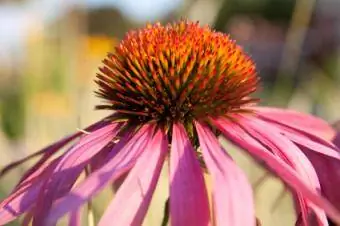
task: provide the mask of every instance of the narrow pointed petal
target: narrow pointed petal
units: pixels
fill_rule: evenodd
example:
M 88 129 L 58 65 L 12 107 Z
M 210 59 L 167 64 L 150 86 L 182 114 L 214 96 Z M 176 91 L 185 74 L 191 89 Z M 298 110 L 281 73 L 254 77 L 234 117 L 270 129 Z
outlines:
M 311 210 L 308 204 L 308 202 L 301 194 L 297 193 L 293 193 L 294 203 L 295 208 L 297 216 L 297 219 L 295 223 L 295 226 L 313 226 L 311 225 L 319 226 L 318 222 L 313 216 L 315 215 Z M 323 225 L 328 226 L 327 222 L 326 220 L 326 224 L 320 224 Z
M 27 181 L 26 185 L 21 186 L 13 191 L 6 199 L 1 201 L 0 206 L 0 225 L 4 225 L 13 220 L 25 212 L 33 205 L 34 205 L 37 198 L 41 190 L 40 190 L 46 178 L 50 177 L 53 170 L 57 164 L 58 159 L 57 159 L 49 165 L 44 169 L 44 173 L 38 179 L 31 182 Z
M 33 203 L 35 199 L 39 192 L 39 188 L 41 187 L 41 183 L 31 188 L 27 191 L 20 194 L 15 197 L 12 198 L 11 202 L 8 203 L 10 204 L 1 205 L 0 208 L 0 225 L 5 225 L 10 222 L 12 221 L 26 211 Z M 21 205 L 22 201 L 25 204 Z M 28 202 L 25 201 L 28 200 Z
M 61 158 L 61 156 L 49 162 L 49 158 L 55 154 L 60 148 L 62 148 L 70 142 L 81 135 L 83 133 L 78 132 L 55 143 L 43 149 L 41 152 L 43 155 L 38 162 L 31 167 L 24 175 L 20 180 L 20 181 L 12 192 L 9 197 L 8 197 L 0 203 L 0 211 L 1 221 L 9 222 L 26 211 L 28 208 L 34 204 L 33 200 L 35 200 L 42 185 L 44 180 L 47 180 Z M 100 121 L 86 128 L 87 131 L 91 131 L 95 129 L 99 129 L 103 127 L 110 122 Z M 13 168 L 8 168 L 2 173 L 6 173 Z
M 332 204 L 335 205 L 340 211 L 340 194 L 339 190 L 340 184 L 340 161 L 330 157 L 324 156 L 309 149 L 305 147 L 300 147 L 304 152 L 311 162 L 316 170 L 320 181 L 322 194 L 329 199 Z
M 316 205 L 323 209 L 335 222 L 340 223 L 340 214 L 338 210 L 326 199 L 309 187 L 297 174 L 294 170 L 281 159 L 265 149 L 266 148 L 259 143 L 246 132 L 236 124 L 225 119 L 222 118 L 217 120 L 213 120 L 216 126 L 223 134 L 227 138 L 233 142 L 240 147 L 246 150 L 253 156 L 259 160 L 264 162 L 269 168 L 283 180 L 292 188 L 297 192 L 300 192 L 304 197 L 308 199 Z
M 337 133 L 332 140 L 332 141 L 334 144 L 335 145 L 340 149 L 340 132 L 337 132 Z
M 61 157 L 61 159 L 53 171 L 53 177 L 45 183 L 42 188 L 44 192 L 40 195 L 36 201 L 37 208 L 40 210 L 35 212 L 38 213 L 33 218 L 33 225 L 43 225 L 52 204 L 56 199 L 70 190 L 75 182 L 90 159 L 107 145 L 116 135 L 119 131 L 120 127 L 119 124 L 110 124 L 90 134 L 83 137 L 71 150 Z
M 121 143 L 119 144 L 126 144 L 132 137 L 135 133 L 135 129 L 131 129 L 131 130 L 124 131 L 123 136 L 118 139 L 115 141 L 113 141 L 99 152 L 97 155 L 92 158 L 89 165 L 90 165 L 91 171 L 94 171 L 100 168 L 114 157 L 120 150 L 115 147 L 118 141 Z
M 39 184 L 46 179 L 49 178 L 53 170 L 57 165 L 60 160 L 60 157 L 59 157 L 50 162 L 47 162 L 44 164 L 36 171 L 29 177 L 16 186 L 9 196 L 5 199 L 0 202 L 0 209 L 2 208 L 1 207 L 8 204 L 13 201 L 14 198 L 26 192 L 36 185 Z
M 280 134 L 280 130 L 263 121 L 259 120 L 255 118 L 244 118 L 241 120 L 239 120 L 239 124 L 251 135 L 261 143 L 265 145 L 275 154 L 286 161 L 286 163 L 293 167 L 299 175 L 302 180 L 312 189 L 316 192 L 320 192 L 320 183 L 314 168 L 310 161 L 298 147 L 284 136 Z M 308 219 L 309 210 L 304 208 L 305 204 L 314 211 L 321 225 L 327 225 L 327 219 L 324 211 L 307 200 L 307 201 L 303 198 L 300 197 L 298 200 L 300 202 L 302 215 L 304 219 Z
M 120 131 L 120 124 L 112 124 L 104 127 L 90 134 L 85 136 L 69 151 L 63 156 L 60 162 L 54 171 L 56 173 L 59 171 L 61 171 L 75 167 L 82 167 L 94 156 L 111 141 L 115 138 L 116 134 Z
M 339 160 L 340 160 L 340 149 L 338 148 L 330 142 L 329 142 L 325 140 L 316 139 L 318 138 L 313 139 L 313 137 L 307 136 L 296 131 L 283 128 L 278 127 L 280 128 L 277 128 L 284 136 L 291 140 L 295 143 L 307 148 L 322 155 Z
M 0 178 L 7 173 L 18 166 L 30 160 L 35 157 L 39 156 L 43 154 L 42 160 L 39 160 L 39 164 L 35 164 L 35 166 L 31 168 L 28 172 L 33 171 L 36 169 L 51 156 L 57 151 L 75 139 L 81 135 L 80 131 L 79 133 L 76 133 L 57 142 L 41 150 L 23 158 L 17 161 L 11 163 L 2 169 L 1 168 L 0 174 Z M 28 175 L 28 173 L 25 174 Z
M 208 198 L 202 171 L 199 163 L 195 155 L 195 151 L 192 146 L 183 126 L 180 124 L 174 124 L 173 126 L 170 161 L 170 213 L 171 225 L 178 226 L 185 226 L 189 225 L 202 226 L 206 226 L 210 224 L 210 214 Z
M 253 107 L 257 115 L 258 115 L 265 120 L 273 122 L 292 128 L 302 131 L 306 133 L 321 137 L 325 139 L 329 140 L 333 138 L 335 134 L 335 130 L 326 122 L 319 118 L 315 117 L 311 115 L 301 113 L 291 110 L 275 108 L 265 107 Z
M 54 154 L 62 148 L 74 140 L 82 135 L 83 133 L 79 131 L 64 138 L 46 147 L 41 150 L 21 159 L 11 163 L 4 168 L 0 170 L 0 178 L 11 170 L 33 158 L 38 156 L 43 155 L 41 159 L 30 168 L 24 175 L 21 179 L 20 181 L 22 181 L 26 178 L 32 173 L 36 170 L 44 163 Z M 98 129 L 108 124 L 109 123 L 104 121 L 100 121 L 98 122 L 93 124 L 86 128 L 85 129 L 85 130 L 90 132 L 94 129 Z
M 156 187 L 163 163 L 168 152 L 168 146 L 166 134 L 162 131 L 158 130 L 149 146 L 145 149 L 137 161 L 136 164 L 130 172 L 124 182 L 119 189 L 117 193 L 102 217 L 98 225 L 101 226 L 108 226 L 112 225 L 112 220 L 114 220 L 114 224 L 119 225 L 125 225 L 138 226 L 142 225 L 143 221 L 151 200 L 153 194 Z
M 65 214 L 77 208 L 78 208 L 94 195 L 98 193 L 106 184 L 111 183 L 125 173 L 128 172 L 135 163 L 136 159 L 145 148 L 151 139 L 151 135 L 155 127 L 149 125 L 145 125 L 126 143 L 124 139 L 114 146 L 114 151 L 119 150 L 119 152 L 110 160 L 99 169 L 90 174 L 86 180 L 82 182 L 57 202 L 53 206 L 49 213 L 47 221 L 47 225 L 52 224 Z
M 317 135 L 316 134 L 308 133 L 305 132 L 300 129 L 297 129 L 279 124 L 271 122 L 270 122 L 267 120 L 263 120 L 263 119 L 259 117 L 258 119 L 262 120 L 268 123 L 275 125 L 276 128 L 280 130 L 280 133 L 287 135 L 291 135 L 293 136 L 289 138 L 295 139 L 294 137 L 298 137 L 297 139 L 299 139 L 299 137 L 302 137 L 305 139 L 308 139 L 308 142 L 312 141 L 321 145 L 328 147 L 328 148 L 336 150 L 336 152 L 339 152 L 340 149 L 330 140 Z M 327 155 L 329 154 L 325 153 L 323 154 Z
M 308 137 L 294 130 L 279 127 L 280 132 L 285 136 L 300 146 L 300 148 L 305 154 L 311 162 L 317 173 L 318 177 L 320 181 L 322 192 L 339 210 L 340 208 L 340 194 L 337 188 L 340 187 L 340 152 L 338 148 L 327 142 L 318 137 Z
M 69 220 L 69 224 L 67 225 L 72 226 L 80 226 L 82 225 L 81 216 L 81 209 L 79 208 L 80 209 L 76 209 L 70 213 Z
M 199 139 L 200 145 L 205 162 L 213 180 L 213 193 L 214 207 L 216 226 L 227 226 L 231 225 L 236 226 L 252 226 L 256 224 L 254 208 L 252 189 L 246 177 L 242 171 L 223 150 L 215 136 L 208 127 L 197 122 L 195 124 Z

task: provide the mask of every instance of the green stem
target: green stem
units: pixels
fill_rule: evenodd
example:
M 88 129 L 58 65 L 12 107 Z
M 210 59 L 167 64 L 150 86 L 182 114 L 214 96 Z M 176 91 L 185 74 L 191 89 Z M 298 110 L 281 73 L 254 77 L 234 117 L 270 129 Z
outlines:
M 93 205 L 91 200 L 90 199 L 87 203 L 87 216 L 88 226 L 95 226 L 95 221 L 94 214 Z M 88 165 L 85 169 L 86 178 L 90 173 L 91 171 L 89 166 Z

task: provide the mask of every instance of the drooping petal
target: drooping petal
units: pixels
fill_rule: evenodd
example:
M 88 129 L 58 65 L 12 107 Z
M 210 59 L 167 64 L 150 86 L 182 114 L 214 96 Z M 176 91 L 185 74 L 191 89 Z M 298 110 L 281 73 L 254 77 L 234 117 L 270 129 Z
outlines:
M 134 130 L 129 130 L 123 133 L 125 134 L 115 142 L 112 142 L 100 151 L 97 155 L 92 158 L 90 163 L 91 171 L 94 171 L 100 168 L 110 160 L 121 150 L 114 147 L 117 143 L 118 141 L 122 141 L 121 144 L 125 144 L 130 140 L 134 133 Z
M 222 132 L 224 136 L 237 145 L 242 148 L 248 151 L 251 155 L 260 160 L 266 163 L 269 168 L 283 180 L 297 192 L 300 192 L 304 197 L 308 199 L 316 205 L 322 208 L 335 222 L 340 223 L 340 214 L 338 210 L 327 200 L 308 186 L 297 174 L 294 170 L 281 159 L 268 151 L 245 131 L 234 123 L 222 118 L 213 121 L 217 128 Z
M 65 214 L 81 206 L 90 198 L 97 193 L 107 184 L 114 181 L 129 170 L 135 163 L 136 159 L 149 143 L 154 127 L 149 125 L 146 125 L 139 130 L 126 144 L 124 140 L 115 145 L 113 151 L 120 150 L 113 158 L 100 168 L 89 175 L 87 179 L 82 182 L 78 185 L 66 195 L 53 205 L 48 217 L 46 225 L 52 225 L 61 217 Z
M 142 223 L 148 208 L 153 194 L 156 187 L 163 163 L 168 152 L 168 146 L 167 137 L 164 131 L 158 130 L 154 136 L 151 143 L 146 147 L 134 166 L 121 186 L 107 209 L 101 219 L 98 225 L 101 226 L 111 226 L 114 220 L 114 225 L 126 225 L 137 226 L 142 225 Z
M 324 138 L 311 133 L 307 133 L 302 131 L 302 130 L 295 129 L 290 127 L 279 124 L 274 123 L 263 120 L 271 124 L 275 125 L 275 129 L 276 128 L 283 134 L 290 139 L 297 143 L 303 138 L 305 140 L 309 140 L 302 143 L 306 142 L 313 146 L 314 146 L 316 142 L 319 146 L 320 145 L 324 146 L 321 151 L 316 148 L 315 151 L 319 152 L 322 154 L 337 158 L 338 154 L 334 155 L 334 151 L 338 153 L 340 149 L 330 140 L 328 140 Z M 324 149 L 324 147 L 328 148 L 326 152 Z M 262 120 L 264 119 L 260 118 L 258 118 Z M 333 150 L 331 151 L 329 153 L 329 150 Z M 313 143 L 308 143 L 311 142 Z
M 173 127 L 170 160 L 170 209 L 171 225 L 178 226 L 185 226 L 190 225 L 201 226 L 206 226 L 210 224 L 209 204 L 204 180 L 201 168 L 199 163 L 195 156 L 195 152 L 188 138 L 183 125 L 179 124 L 174 124 Z
M 197 122 L 195 124 L 199 139 L 200 146 L 202 150 L 203 157 L 213 180 L 213 192 L 214 208 L 216 225 L 219 226 L 225 225 L 242 226 L 254 226 L 256 221 L 255 218 L 252 189 L 245 175 L 241 170 L 223 150 L 215 136 L 208 127 Z
M 70 142 L 81 135 L 83 133 L 78 132 L 55 143 L 43 149 L 39 154 L 43 154 L 42 158 L 27 171 L 26 172 L 10 195 L 6 199 L 1 201 L 0 206 L 0 224 L 5 224 L 13 220 L 20 215 L 29 209 L 33 205 L 35 204 L 36 197 L 39 196 L 44 181 L 50 178 L 53 170 L 57 165 L 61 158 L 59 157 L 49 162 L 49 158 L 55 154 L 60 148 L 62 148 Z M 100 121 L 86 128 L 86 130 L 91 132 L 92 130 L 104 127 L 106 125 L 110 122 Z M 15 164 L 3 171 L 3 173 L 6 173 L 13 168 Z M 29 220 L 34 216 L 30 213 L 30 217 Z
M 338 131 L 332 140 L 332 141 L 340 150 L 340 132 Z
M 40 183 L 45 180 L 45 179 L 50 177 L 50 175 L 57 164 L 60 160 L 60 157 L 59 157 L 49 162 L 44 163 L 38 170 L 37 170 L 30 176 L 24 180 L 14 188 L 10 195 L 5 199 L 0 202 L 0 208 L 5 205 L 6 205 L 19 195 L 26 192 L 28 190 L 35 185 Z
M 259 120 L 255 118 L 246 118 L 246 117 L 241 120 L 239 120 L 239 124 L 251 135 L 261 143 L 265 145 L 275 154 L 286 161 L 299 175 L 302 180 L 312 189 L 316 192 L 320 192 L 320 183 L 317 176 L 313 166 L 309 160 L 299 148 L 293 143 L 280 133 L 280 130 L 263 121 Z M 307 200 L 307 202 L 304 198 L 298 197 L 298 202 L 300 202 L 302 217 L 304 219 L 305 225 L 311 225 L 308 223 L 309 215 L 309 210 L 304 208 L 306 205 L 314 211 L 317 219 L 318 219 L 321 225 L 328 225 L 326 216 L 324 211 Z M 299 196 L 301 195 L 297 194 Z
M 30 174 L 27 172 L 33 171 L 39 167 L 42 164 L 51 156 L 57 151 L 81 135 L 81 133 L 76 133 L 59 141 L 39 151 L 25 157 L 21 159 L 11 163 L 2 169 L 1 168 L 0 174 L 0 178 L 7 173 L 18 166 L 32 159 L 33 158 L 41 155 L 44 154 L 40 161 L 39 159 L 39 164 L 35 164 L 31 169 L 27 171 L 25 175 L 26 175 Z M 25 177 L 26 176 L 22 177 L 25 178 Z
M 335 134 L 335 130 L 326 122 L 319 118 L 315 117 L 311 115 L 301 113 L 291 110 L 275 108 L 265 107 L 253 107 L 257 115 L 265 120 L 283 125 L 292 128 L 305 132 L 305 133 L 315 135 L 329 140 L 333 138 Z
M 39 190 L 40 187 L 36 186 L 34 186 L 27 192 L 20 194 L 15 197 L 13 197 L 11 202 L 8 204 L 4 205 L 0 207 L 0 225 L 5 225 L 10 222 L 12 221 L 23 213 L 32 205 L 33 205 L 34 199 L 38 194 Z M 20 205 L 21 202 L 24 202 L 23 206 Z M 27 198 L 29 202 L 26 202 Z
M 330 142 L 329 142 L 325 140 L 321 140 L 321 138 L 306 136 L 305 135 L 293 130 L 291 130 L 284 128 L 278 127 L 277 129 L 286 137 L 296 143 L 322 155 L 339 160 L 340 160 L 340 149 L 338 148 Z
M 4 225 L 13 220 L 28 210 L 31 206 L 35 204 L 36 199 L 39 195 L 42 186 L 47 177 L 49 178 L 59 159 L 55 159 L 51 164 L 46 166 L 41 176 L 32 182 L 28 181 L 24 181 L 25 185 L 21 186 L 13 191 L 6 199 L 1 201 L 0 206 L 0 225 Z
M 72 226 L 81 226 L 82 224 L 81 213 L 81 209 L 79 208 L 77 209 L 76 209 L 70 213 L 69 220 L 69 224 L 67 225 Z
M 104 127 L 90 134 L 85 136 L 69 151 L 63 156 L 60 162 L 54 171 L 56 173 L 68 169 L 75 167 L 81 168 L 94 156 L 104 147 L 105 147 L 108 142 L 112 141 L 112 140 L 120 130 L 120 124 L 112 124 Z
M 338 148 L 327 142 L 318 137 L 314 137 L 306 136 L 297 132 L 297 131 L 279 127 L 280 132 L 294 142 L 300 146 L 300 148 L 305 154 L 311 162 L 316 170 L 321 185 L 322 193 L 340 210 L 340 194 L 337 188 L 340 187 L 340 153 Z
M 69 151 L 61 157 L 61 159 L 53 171 L 52 177 L 44 183 L 42 189 L 44 192 L 40 195 L 36 201 L 36 205 L 38 209 L 35 216 L 33 218 L 33 224 L 45 226 L 45 219 L 53 202 L 62 195 L 69 191 L 90 159 L 108 144 L 116 135 L 119 132 L 120 126 L 119 124 L 110 124 L 90 134 L 85 136 Z
M 325 197 L 327 197 L 332 203 L 334 205 L 340 210 L 340 194 L 339 190 L 340 184 L 340 161 L 330 157 L 324 156 L 309 149 L 305 147 L 300 147 L 304 152 L 311 162 L 316 170 L 321 186 L 321 190 Z
M 36 163 L 28 170 L 26 171 L 24 175 L 21 179 L 20 181 L 22 181 L 26 178 L 43 164 L 54 154 L 69 143 L 82 135 L 83 133 L 79 131 L 64 138 L 46 147 L 41 150 L 14 162 L 11 163 L 4 168 L 0 170 L 0 178 L 7 173 L 18 166 L 35 157 L 39 156 L 43 154 L 42 158 Z M 98 129 L 103 127 L 109 123 L 103 120 L 86 127 L 85 130 L 90 132 L 94 129 Z

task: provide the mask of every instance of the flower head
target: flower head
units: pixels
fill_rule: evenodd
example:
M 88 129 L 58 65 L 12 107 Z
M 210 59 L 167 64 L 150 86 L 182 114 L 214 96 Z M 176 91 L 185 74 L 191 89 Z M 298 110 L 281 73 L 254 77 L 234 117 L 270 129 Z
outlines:
M 121 117 L 141 123 L 153 121 L 170 127 L 174 122 L 188 123 L 211 116 L 218 116 L 237 111 L 245 105 L 255 101 L 253 98 L 249 98 L 249 94 L 255 91 L 258 80 L 253 62 L 243 53 L 242 49 L 238 46 L 225 34 L 211 31 L 209 27 L 200 27 L 197 23 L 181 22 L 164 26 L 157 24 L 148 26 L 144 29 L 129 33 L 117 48 L 115 53 L 108 56 L 104 61 L 105 66 L 100 69 L 102 73 L 97 76 L 97 82 L 100 87 L 99 96 L 105 99 L 107 103 L 97 108 L 111 109 L 121 113 Z
M 295 197 L 300 225 L 310 225 L 312 220 L 318 225 L 327 225 L 327 215 L 340 224 L 340 195 L 335 189 L 340 183 L 329 184 L 329 177 L 337 175 L 326 167 L 332 164 L 338 164 L 340 159 L 339 149 L 325 139 L 334 135 L 334 130 L 321 119 L 292 111 L 253 106 L 258 101 L 250 96 L 256 89 L 258 81 L 254 64 L 244 52 L 226 35 L 186 20 L 165 26 L 157 24 L 129 33 L 112 54 L 107 56 L 96 80 L 99 86 L 97 93 L 104 101 L 97 109 L 113 109 L 113 114 L 85 129 L 86 133 L 78 132 L 40 151 L 41 158 L 22 178 L 11 194 L 0 203 L 0 224 L 4 224 L 25 213 L 25 223 L 32 221 L 34 225 L 54 225 L 60 217 L 70 212 L 70 222 L 75 225 L 80 224 L 78 217 L 82 205 L 103 189 L 106 185 L 122 179 L 122 184 L 100 220 L 98 225 L 111 225 L 113 219 L 116 225 L 141 225 L 149 205 L 164 163 L 169 162 L 169 179 L 170 189 L 169 200 L 171 225 L 219 225 L 252 226 L 256 224 L 253 202 L 252 189 L 245 175 L 218 141 L 217 136 L 221 135 L 247 152 L 287 184 Z M 213 207 L 209 206 L 208 195 L 202 170 L 206 169 L 213 182 L 212 199 Z M 79 178 L 86 169 L 87 176 L 84 180 Z M 71 147 L 62 152 L 62 147 L 70 143 Z M 17 162 L 6 168 L 6 171 L 21 162 Z

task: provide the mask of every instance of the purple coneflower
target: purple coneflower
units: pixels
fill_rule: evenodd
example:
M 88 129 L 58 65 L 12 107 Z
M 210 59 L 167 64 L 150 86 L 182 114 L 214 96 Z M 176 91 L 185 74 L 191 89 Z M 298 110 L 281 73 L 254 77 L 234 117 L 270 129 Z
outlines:
M 340 194 L 338 190 L 340 179 L 331 177 L 337 174 L 326 168 L 331 164 L 338 164 L 340 159 L 339 151 L 327 138 L 334 135 L 333 129 L 320 119 L 288 110 L 255 106 L 258 100 L 249 96 L 257 89 L 258 79 L 254 64 L 238 45 L 226 35 L 187 21 L 180 21 L 166 26 L 157 24 L 129 33 L 112 54 L 107 56 L 96 80 L 99 86 L 97 93 L 105 102 L 97 109 L 109 109 L 114 112 L 109 117 L 38 152 L 42 157 L 33 167 L 28 170 L 10 195 L 0 203 L 0 224 L 5 224 L 25 213 L 24 224 L 31 223 L 38 226 L 53 225 L 65 214 L 70 214 L 70 225 L 80 224 L 77 217 L 81 207 L 106 186 L 124 178 L 120 187 L 99 221 L 99 225 L 141 225 L 145 216 L 160 175 L 161 168 L 166 161 L 169 165 L 169 196 L 170 224 L 175 226 L 206 225 L 251 226 L 256 225 L 252 188 L 243 172 L 235 163 L 216 138 L 222 136 L 243 149 L 281 179 L 291 190 L 294 196 L 300 225 L 311 225 L 312 220 L 316 225 L 327 225 L 327 215 L 339 224 Z M 212 194 L 208 194 L 202 170 L 207 171 L 212 179 Z M 85 179 L 78 181 L 85 169 L 89 173 Z M 5 172 L 28 158 L 6 167 Z M 62 152 L 62 148 L 70 143 L 71 147 Z M 212 206 L 207 198 L 212 195 Z

